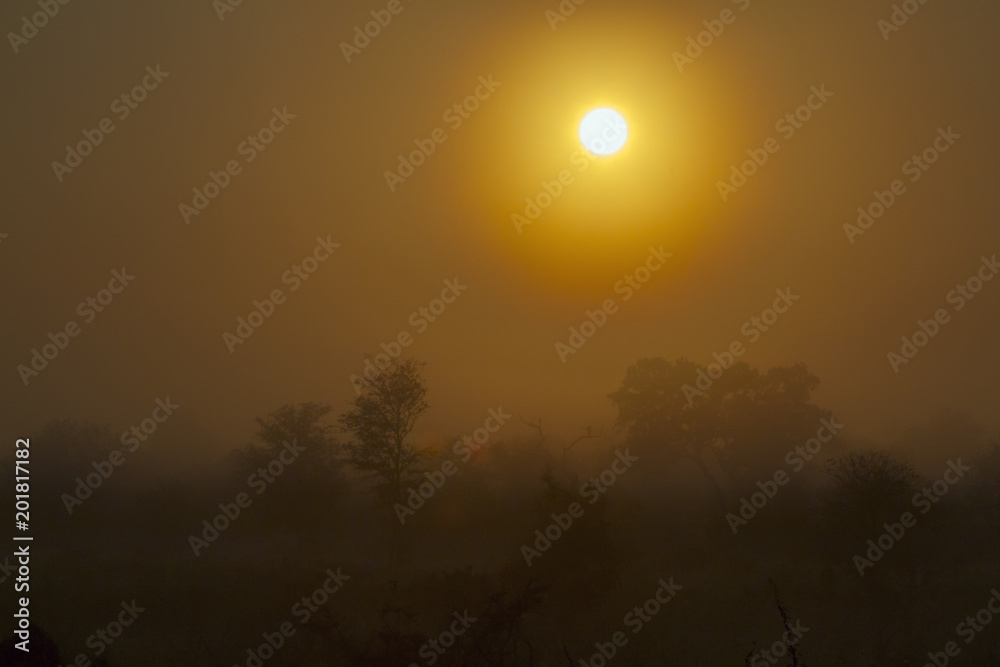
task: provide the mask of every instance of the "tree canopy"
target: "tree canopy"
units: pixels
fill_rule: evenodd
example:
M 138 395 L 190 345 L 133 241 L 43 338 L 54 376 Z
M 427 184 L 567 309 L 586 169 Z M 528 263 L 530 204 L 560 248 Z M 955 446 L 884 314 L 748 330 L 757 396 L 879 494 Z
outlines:
M 393 504 L 402 498 L 403 486 L 417 470 L 425 454 L 415 448 L 408 438 L 418 419 L 428 407 L 425 398 L 427 390 L 422 373 L 423 365 L 411 359 L 393 362 L 363 386 L 360 394 L 350 402 L 350 409 L 339 418 L 343 430 L 352 434 L 354 439 L 347 445 L 350 462 L 358 469 L 369 472 L 381 480 L 383 492 Z

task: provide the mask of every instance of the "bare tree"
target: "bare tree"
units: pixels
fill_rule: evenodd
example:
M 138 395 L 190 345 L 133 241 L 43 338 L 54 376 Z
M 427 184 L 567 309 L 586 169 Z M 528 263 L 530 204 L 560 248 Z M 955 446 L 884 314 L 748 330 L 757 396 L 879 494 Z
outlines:
M 596 433 L 593 433 L 592 426 L 588 425 L 585 429 L 585 434 L 575 439 L 563 447 L 563 452 L 562 457 L 564 462 L 569 451 L 579 442 L 583 440 L 599 438 L 603 432 L 603 428 L 599 429 Z
M 518 416 L 521 421 L 527 426 L 538 431 L 539 439 L 538 445 L 544 445 L 546 438 L 542 429 L 542 422 L 540 417 L 534 422 L 526 420 L 523 416 L 519 414 Z

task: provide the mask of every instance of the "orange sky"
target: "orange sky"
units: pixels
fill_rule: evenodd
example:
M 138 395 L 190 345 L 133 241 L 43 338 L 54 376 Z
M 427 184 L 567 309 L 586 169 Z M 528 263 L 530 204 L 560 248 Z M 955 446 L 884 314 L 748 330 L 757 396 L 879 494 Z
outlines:
M 639 357 L 683 357 L 706 363 L 737 340 L 749 343 L 743 360 L 761 368 L 803 362 L 823 380 L 816 399 L 858 432 L 887 437 L 942 407 L 966 410 L 997 431 L 999 281 L 989 284 L 959 311 L 947 295 L 1000 249 L 994 196 L 1000 99 L 994 82 L 1000 9 L 986 0 L 927 4 L 886 41 L 876 22 L 890 16 L 891 3 L 721 3 L 587 2 L 553 30 L 545 13 L 559 3 L 409 2 L 348 64 L 341 47 L 378 7 L 246 1 L 220 21 L 210 3 L 70 3 L 25 45 L 0 57 L 6 91 L 3 169 L 6 214 L 0 224 L 0 297 L 6 322 L 0 395 L 8 438 L 51 417 L 74 416 L 123 428 L 147 415 L 156 397 L 168 395 L 186 408 L 186 417 L 231 440 L 248 437 L 254 417 L 285 403 L 312 400 L 342 405 L 354 394 L 348 377 L 363 370 L 363 355 L 409 331 L 412 355 L 426 362 L 431 404 L 424 431 L 454 433 L 479 424 L 486 409 L 500 405 L 569 429 L 612 422 L 608 396 Z M 609 159 L 582 160 L 575 129 L 585 112 L 600 105 L 617 108 L 630 123 L 627 148 Z M 940 308 L 952 316 L 928 346 L 895 374 L 886 357 Z M 563 363 L 554 346 L 611 297 L 619 307 L 587 344 Z M 73 320 L 81 332 L 26 387 L 16 368 Z M 277 288 L 287 298 L 250 338 L 231 353 L 222 338 Z M 51 166 L 107 116 L 116 128 L 60 183 Z M 898 178 L 906 188 L 885 214 L 851 244 L 843 228 Z M 217 198 L 187 224 L 178 209 L 232 160 L 240 167 Z M 723 202 L 717 183 L 772 138 L 780 148 Z M 735 18 L 681 73 L 674 56 L 727 7 Z M 77 308 L 124 267 L 136 278 L 91 322 Z M 566 169 L 573 179 L 532 224 L 519 230 L 511 219 Z M 742 330 L 786 287 L 801 298 L 754 342 Z M 436 151 L 392 192 L 384 174 L 437 130 Z M 420 333 L 410 317 L 455 279 L 468 288 Z M 673 255 L 630 299 L 614 287 L 646 262 L 652 247 Z M 961 136 L 914 182 L 904 163 L 933 145 L 941 127 Z M 340 245 L 294 291 L 286 272 L 315 251 L 318 237 Z M 158 65 L 168 74 L 126 117 L 116 101 Z M 823 86 L 832 94 L 791 136 L 778 123 Z M 467 118 L 447 112 L 481 86 L 482 77 L 498 84 Z M 261 151 L 242 143 L 271 122 L 285 108 L 284 126 Z M 14 31 L 34 5 L 18 2 L 0 9 L 0 25 Z

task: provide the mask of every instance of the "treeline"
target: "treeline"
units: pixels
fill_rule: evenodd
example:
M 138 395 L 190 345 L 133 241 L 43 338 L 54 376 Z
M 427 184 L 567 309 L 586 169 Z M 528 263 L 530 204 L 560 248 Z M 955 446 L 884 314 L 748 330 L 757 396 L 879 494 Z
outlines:
M 499 414 L 480 434 L 424 449 L 413 443 L 413 430 L 429 407 L 421 364 L 407 359 L 382 369 L 336 417 L 330 404 L 285 405 L 257 419 L 255 439 L 209 469 L 158 469 L 157 454 L 188 434 L 164 423 L 147 460 L 104 465 L 121 446 L 109 427 L 63 420 L 50 422 L 32 441 L 37 561 L 33 560 L 33 619 L 37 620 L 29 662 L 7 642 L 0 649 L 0 665 L 64 665 L 83 655 L 95 665 L 255 665 L 517 665 L 599 664 L 609 650 L 623 664 L 915 665 L 954 638 L 957 624 L 980 607 L 1000 578 L 1000 448 L 981 428 L 955 412 L 936 415 L 889 447 L 851 436 L 851 426 L 811 401 L 819 380 L 800 365 L 760 371 L 743 364 L 704 367 L 685 360 L 641 359 L 609 396 L 619 415 L 608 430 L 589 425 L 579 437 L 560 438 L 543 429 L 541 419 Z M 86 640 L 121 603 L 135 598 L 147 611 L 98 657 Z M 1000 664 L 1000 631 L 983 629 L 961 652 L 979 664 Z M 289 612 L 320 585 L 330 570 L 348 576 L 303 623 Z M 647 620 L 643 605 L 665 584 L 673 593 Z M 274 648 L 274 631 L 285 621 L 294 632 Z M 455 615 L 477 618 L 448 637 Z M 791 645 L 786 641 L 795 622 L 809 629 Z

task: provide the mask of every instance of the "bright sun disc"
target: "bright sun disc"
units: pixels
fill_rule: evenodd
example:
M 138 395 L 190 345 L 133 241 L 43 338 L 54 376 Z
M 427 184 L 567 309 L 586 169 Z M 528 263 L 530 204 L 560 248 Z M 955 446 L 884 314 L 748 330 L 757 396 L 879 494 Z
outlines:
M 628 128 L 624 118 L 617 111 L 607 108 L 602 108 L 589 112 L 581 123 L 579 133 L 581 141 L 586 149 L 595 155 L 610 155 L 620 150 L 626 142 L 628 134 Z

